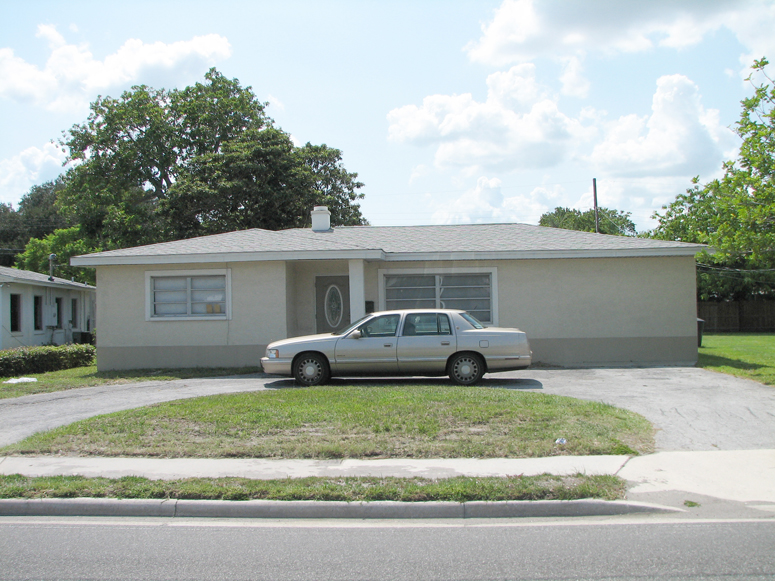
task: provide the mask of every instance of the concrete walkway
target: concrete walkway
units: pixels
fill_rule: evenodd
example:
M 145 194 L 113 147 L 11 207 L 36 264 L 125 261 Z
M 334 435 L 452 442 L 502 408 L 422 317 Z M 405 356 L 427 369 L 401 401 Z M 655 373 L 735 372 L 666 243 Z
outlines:
M 89 499 L 35 500 L 0 500 L 0 515 L 58 515 L 262 517 L 283 518 L 451 518 L 549 516 L 585 516 L 652 512 L 689 513 L 686 502 L 692 502 L 705 517 L 733 517 L 775 518 L 775 450 L 684 452 L 663 452 L 641 457 L 615 456 L 565 456 L 530 459 L 427 459 L 345 460 L 175 459 L 68 457 L 0 457 L 0 474 L 21 474 L 29 476 L 78 475 L 89 477 L 143 476 L 152 479 L 173 479 L 197 477 L 242 477 L 254 479 L 276 479 L 315 476 L 342 477 L 351 476 L 444 478 L 455 476 L 480 476 L 604 474 L 618 475 L 632 484 L 625 501 L 610 503 L 591 501 L 569 503 L 560 501 L 484 503 L 419 503 L 420 507 L 407 508 L 406 503 L 212 502 L 200 502 L 199 508 L 189 500 L 181 504 L 162 501 L 133 502 Z
M 775 450 L 751 450 L 747 451 L 685 452 L 664 452 L 643 456 L 558 456 L 543 458 L 511 459 L 430 459 L 324 460 L 210 459 L 111 458 L 46 456 L 42 457 L 15 456 L 0 458 L 0 474 L 21 474 L 30 476 L 77 475 L 88 477 L 120 478 L 126 476 L 140 476 L 152 479 L 172 479 L 202 477 L 241 477 L 255 479 L 276 479 L 310 477 L 345 477 L 349 476 L 446 478 L 457 476 L 477 477 L 551 474 L 560 475 L 586 474 L 591 475 L 609 474 L 618 475 L 632 483 L 631 494 L 652 493 L 676 490 L 738 502 L 775 503 Z

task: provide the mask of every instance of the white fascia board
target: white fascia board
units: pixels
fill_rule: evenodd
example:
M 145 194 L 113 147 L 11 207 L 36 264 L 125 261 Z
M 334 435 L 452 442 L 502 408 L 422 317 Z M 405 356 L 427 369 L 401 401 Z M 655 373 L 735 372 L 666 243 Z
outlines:
M 571 250 L 516 251 L 494 252 L 455 252 L 433 253 L 392 253 L 386 254 L 385 261 L 389 262 L 396 261 L 452 261 L 475 260 L 515 260 L 538 259 L 605 258 L 652 257 L 694 256 L 705 248 L 699 245 L 683 248 L 652 248 L 612 250 L 606 249 L 595 250 L 589 249 Z
M 614 249 L 543 250 L 478 252 L 453 252 L 425 253 L 421 252 L 387 253 L 379 249 L 369 250 L 316 250 L 296 251 L 188 254 L 174 255 L 136 255 L 114 256 L 86 255 L 71 258 L 69 263 L 73 266 L 152 265 L 277 261 L 322 260 L 338 260 L 361 259 L 371 261 L 438 261 L 546 259 L 648 257 L 693 256 L 708 247 L 702 245 L 688 245 L 679 247 Z
M 220 263 L 274 261 L 313 260 L 345 260 L 352 259 L 375 260 L 384 260 L 385 253 L 381 250 L 309 250 L 305 251 L 248 252 L 166 255 L 143 255 L 116 256 L 84 255 L 70 258 L 71 266 L 85 266 L 90 267 L 116 265 L 146 265 Z

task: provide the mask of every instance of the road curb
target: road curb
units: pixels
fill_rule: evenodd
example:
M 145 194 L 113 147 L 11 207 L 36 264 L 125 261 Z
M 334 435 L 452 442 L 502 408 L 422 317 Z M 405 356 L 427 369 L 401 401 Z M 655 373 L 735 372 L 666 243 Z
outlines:
M 0 516 L 86 516 L 131 517 L 311 519 L 373 519 L 506 518 L 586 516 L 601 516 L 640 513 L 665 513 L 684 512 L 680 509 L 647 503 L 624 501 L 609 501 L 590 499 L 567 501 L 514 501 L 494 502 L 474 501 L 462 503 L 450 502 L 404 502 L 382 501 L 369 502 L 283 501 L 155 500 L 81 498 L 77 499 L 0 499 Z

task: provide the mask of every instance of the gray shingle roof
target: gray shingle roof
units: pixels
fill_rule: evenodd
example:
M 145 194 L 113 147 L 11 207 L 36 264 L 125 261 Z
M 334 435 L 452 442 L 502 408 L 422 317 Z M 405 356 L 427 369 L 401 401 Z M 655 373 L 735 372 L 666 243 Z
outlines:
M 27 282 L 48 285 L 64 286 L 81 290 L 94 289 L 95 287 L 82 283 L 72 281 L 55 276 L 53 281 L 49 280 L 49 276 L 41 273 L 13 268 L 0 266 L 0 277 L 5 278 L 11 278 L 21 282 Z
M 378 227 L 370 226 L 339 227 L 327 232 L 315 232 L 308 228 L 273 231 L 254 229 L 98 253 L 75 258 L 71 264 L 84 266 L 104 264 L 159 262 L 166 258 L 176 262 L 187 262 L 231 259 L 254 260 L 364 257 L 371 259 L 411 259 L 410 255 L 444 254 L 470 254 L 473 259 L 482 255 L 523 254 L 532 258 L 540 258 L 542 254 L 553 257 L 563 253 L 570 257 L 588 253 L 685 255 L 700 251 L 703 245 L 630 237 L 606 235 L 521 224 L 494 224 Z

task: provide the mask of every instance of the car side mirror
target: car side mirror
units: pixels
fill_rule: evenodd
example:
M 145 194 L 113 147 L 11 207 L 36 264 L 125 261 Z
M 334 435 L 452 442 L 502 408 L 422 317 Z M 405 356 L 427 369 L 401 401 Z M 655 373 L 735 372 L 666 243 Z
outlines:
M 363 336 L 362 335 L 360 330 L 356 330 L 351 333 L 350 332 L 349 338 L 358 339 L 359 339 Z

